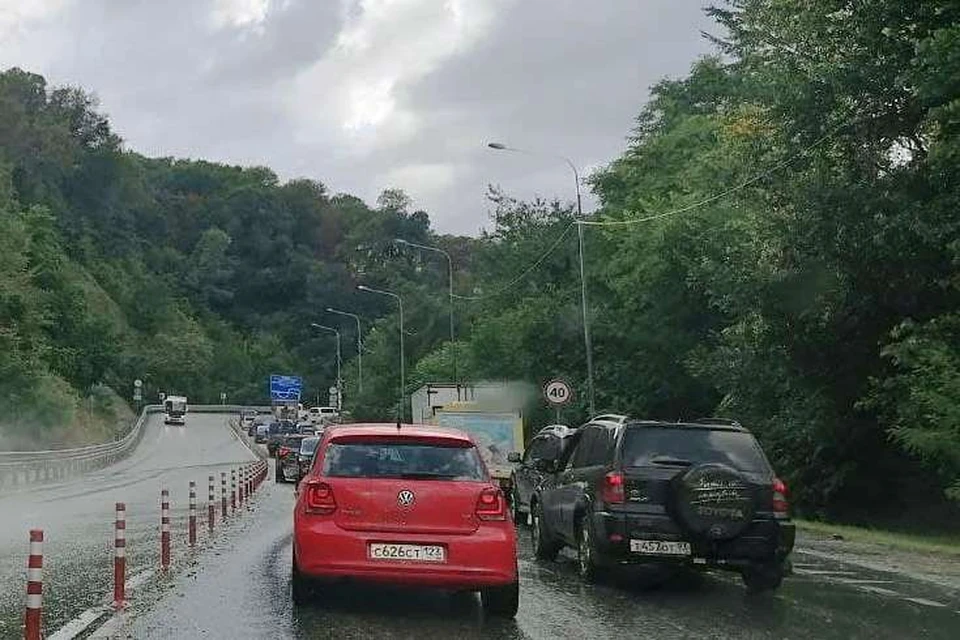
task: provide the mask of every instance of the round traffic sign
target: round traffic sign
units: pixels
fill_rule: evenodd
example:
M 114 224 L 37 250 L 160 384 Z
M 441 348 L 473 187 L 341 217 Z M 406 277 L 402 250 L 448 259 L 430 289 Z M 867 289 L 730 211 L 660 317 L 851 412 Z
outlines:
M 139 379 L 135 379 L 134 384 L 135 388 L 136 386 L 137 388 L 142 387 L 142 381 Z
M 568 403 L 572 400 L 573 392 L 569 384 L 563 380 L 555 379 L 545 384 L 543 390 L 544 396 L 547 402 L 554 405 L 563 405 Z

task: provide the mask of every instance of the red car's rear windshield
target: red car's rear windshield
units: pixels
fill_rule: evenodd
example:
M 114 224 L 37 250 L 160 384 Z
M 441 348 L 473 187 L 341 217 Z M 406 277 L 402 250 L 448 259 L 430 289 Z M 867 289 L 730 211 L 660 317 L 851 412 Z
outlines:
M 376 441 L 331 442 L 324 455 L 322 475 L 333 477 L 386 478 L 484 481 L 486 474 L 476 447 L 462 443 L 441 444 L 436 442 L 394 441 L 374 440 Z

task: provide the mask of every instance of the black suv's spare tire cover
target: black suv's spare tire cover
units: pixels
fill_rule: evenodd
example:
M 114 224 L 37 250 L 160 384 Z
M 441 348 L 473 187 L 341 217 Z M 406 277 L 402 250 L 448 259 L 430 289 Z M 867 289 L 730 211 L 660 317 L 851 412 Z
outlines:
M 693 534 L 715 540 L 730 539 L 740 534 L 752 520 L 755 506 L 753 489 L 744 476 L 732 467 L 717 462 L 694 467 L 674 478 L 674 507 L 679 521 Z

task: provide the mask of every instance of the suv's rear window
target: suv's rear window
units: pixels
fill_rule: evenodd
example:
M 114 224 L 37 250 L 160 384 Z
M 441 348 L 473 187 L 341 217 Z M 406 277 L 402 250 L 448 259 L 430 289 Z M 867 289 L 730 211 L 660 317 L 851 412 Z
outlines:
M 289 448 L 298 449 L 300 446 L 303 439 L 302 437 L 287 437 L 282 440 L 282 445 Z
M 635 427 L 626 430 L 621 450 L 621 457 L 624 466 L 644 466 L 656 463 L 653 459 L 659 456 L 697 464 L 704 463 L 724 463 L 742 471 L 761 473 L 769 473 L 769 467 L 752 435 L 744 432 L 695 428 Z
M 480 481 L 485 480 L 484 468 L 475 446 L 445 446 L 432 443 L 388 442 L 331 443 L 324 455 L 323 474 L 332 477 L 397 478 L 411 479 L 468 480 Z

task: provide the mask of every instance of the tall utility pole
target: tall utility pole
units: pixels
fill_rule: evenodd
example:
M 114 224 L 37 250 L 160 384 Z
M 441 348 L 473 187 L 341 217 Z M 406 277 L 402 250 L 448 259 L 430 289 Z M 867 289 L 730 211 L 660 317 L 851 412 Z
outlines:
M 584 254 L 585 254 L 582 203 L 579 173 L 574 163 L 568 157 L 557 154 L 524 150 L 510 147 L 503 143 L 488 143 L 489 148 L 496 150 L 507 151 L 554 158 L 564 161 L 572 170 L 575 181 L 577 205 L 577 219 L 579 264 L 583 332 L 586 358 L 589 410 L 592 417 L 596 414 L 594 372 L 592 352 L 592 343 L 590 330 L 589 311 Z
M 452 382 L 457 385 L 458 379 L 458 358 L 456 342 L 455 328 L 454 283 L 454 278 L 453 263 L 451 255 L 445 250 L 437 247 L 419 244 L 398 238 L 394 241 L 399 244 L 412 247 L 418 249 L 438 253 L 446 257 L 448 268 L 449 315 L 449 329 L 452 354 Z
M 336 354 L 337 376 L 336 389 L 337 387 L 337 409 L 342 411 L 342 382 L 341 367 L 342 363 L 341 354 L 341 335 L 338 329 L 316 323 L 311 323 L 312 327 L 334 333 L 336 337 Z
M 356 341 L 357 345 L 358 379 L 358 393 L 363 394 L 363 376 L 362 355 L 363 349 L 361 320 L 359 315 L 344 311 L 327 307 L 326 311 L 333 314 L 349 317 L 354 319 L 356 323 L 357 335 Z
M 403 421 L 405 414 L 405 380 L 404 329 L 404 321 L 402 299 L 400 295 L 389 291 L 371 288 L 364 285 L 358 285 L 357 289 L 361 291 L 394 298 L 398 302 L 399 316 L 399 347 L 400 391 L 398 401 L 398 421 Z

